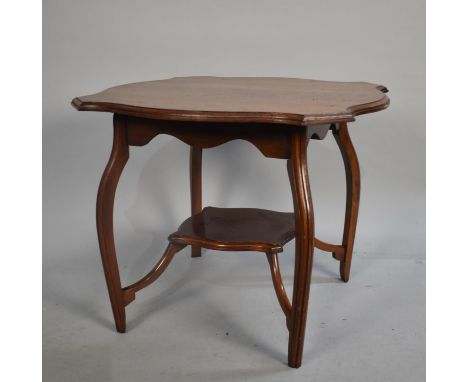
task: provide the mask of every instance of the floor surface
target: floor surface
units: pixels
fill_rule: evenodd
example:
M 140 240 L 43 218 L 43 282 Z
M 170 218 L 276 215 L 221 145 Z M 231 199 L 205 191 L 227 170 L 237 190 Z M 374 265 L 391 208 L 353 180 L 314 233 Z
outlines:
M 288 338 L 284 317 L 273 290 L 266 258 L 262 253 L 205 251 L 201 258 L 190 259 L 188 247 L 178 254 L 166 272 L 157 282 L 138 294 L 136 300 L 127 307 L 127 334 L 115 332 L 98 253 L 44 262 L 44 323 L 43 374 L 45 382 L 82 381 L 305 381 L 413 381 L 425 381 L 425 353 L 424 260 L 413 257 L 393 257 L 364 253 L 355 253 L 350 282 L 346 284 L 338 280 L 338 263 L 327 253 L 316 251 L 315 257 L 305 344 L 302 368 L 292 369 L 286 365 Z M 165 244 L 157 241 L 135 262 L 122 263 L 122 278 L 126 284 L 134 281 L 153 265 Z M 290 243 L 280 259 L 286 289 L 291 293 L 294 244 Z

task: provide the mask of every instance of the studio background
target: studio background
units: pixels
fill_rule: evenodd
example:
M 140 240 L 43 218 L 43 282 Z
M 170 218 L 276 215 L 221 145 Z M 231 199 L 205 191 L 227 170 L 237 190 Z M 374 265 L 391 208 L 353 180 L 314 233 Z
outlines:
M 45 381 L 169 381 L 304 380 L 331 381 L 423 381 L 425 357 L 425 68 L 424 1 L 383 0 L 337 1 L 93 1 L 45 0 L 43 8 L 43 308 L 43 368 Z M 348 126 L 361 166 L 361 202 L 350 281 L 347 285 L 339 281 L 338 263 L 327 254 L 316 249 L 302 368 L 295 370 L 287 368 L 287 331 L 271 280 L 264 254 L 205 251 L 201 259 L 191 259 L 187 248 L 179 254 L 158 282 L 138 294 L 135 302 L 127 307 L 128 333 L 115 333 L 99 252 L 95 224 L 95 205 L 98 183 L 110 153 L 112 141 L 112 114 L 77 112 L 69 103 L 76 96 L 89 94 L 123 83 L 194 75 L 233 76 L 280 76 L 342 81 L 368 81 L 388 86 L 391 105 L 386 111 L 362 116 Z M 115 204 L 115 236 L 124 286 L 143 276 L 159 258 L 167 243 L 166 238 L 190 214 L 188 173 L 189 147 L 174 138 L 161 135 L 143 148 L 131 148 L 130 158 L 120 181 Z M 285 161 L 264 158 L 256 148 L 244 141 L 235 141 L 203 152 L 203 205 L 293 210 Z M 309 148 L 309 170 L 316 222 L 316 236 L 329 242 L 340 242 L 345 208 L 345 182 L 342 158 L 330 133 L 324 141 L 311 141 Z M 286 288 L 291 293 L 294 245 L 290 243 L 280 258 Z

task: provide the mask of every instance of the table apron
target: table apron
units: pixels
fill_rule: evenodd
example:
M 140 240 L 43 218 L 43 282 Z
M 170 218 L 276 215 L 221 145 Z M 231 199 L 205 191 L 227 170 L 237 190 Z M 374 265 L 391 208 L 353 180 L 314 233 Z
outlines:
M 116 119 L 121 120 L 126 126 L 128 144 L 132 146 L 144 146 L 159 134 L 166 134 L 174 137 L 193 147 L 204 149 L 215 147 L 236 139 L 244 140 L 251 143 L 265 156 L 270 158 L 287 159 L 291 158 L 291 137 L 299 131 L 306 131 L 306 135 L 312 139 L 324 139 L 327 133 L 334 126 L 330 124 L 307 126 L 280 125 L 274 124 L 246 123 L 221 123 L 199 122 L 188 122 L 157 120 L 121 115 L 115 115 Z

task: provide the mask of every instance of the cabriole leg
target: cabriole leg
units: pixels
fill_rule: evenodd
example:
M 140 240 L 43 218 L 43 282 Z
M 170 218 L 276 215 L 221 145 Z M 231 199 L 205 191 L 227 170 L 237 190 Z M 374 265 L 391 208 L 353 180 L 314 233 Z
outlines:
M 296 236 L 295 241 L 295 263 L 292 305 L 289 329 L 290 329 L 288 355 L 288 363 L 290 367 L 298 368 L 301 364 L 305 333 L 313 257 L 314 239 L 314 230 L 313 209 L 307 167 L 307 146 L 309 140 L 304 130 L 297 130 L 291 140 L 291 157 L 288 161 L 287 166 L 291 185 L 294 207 Z
M 352 257 L 358 214 L 360 194 L 360 174 L 358 158 L 349 135 L 347 124 L 343 122 L 338 125 L 338 129 L 333 129 L 333 134 L 341 152 L 344 162 L 346 177 L 346 209 L 342 244 L 345 250 L 344 259 L 340 261 L 340 272 L 341 278 L 345 283 L 349 280 Z
M 112 307 L 116 328 L 118 332 L 125 332 L 126 328 L 125 308 L 114 241 L 113 224 L 113 213 L 115 194 L 118 182 L 122 172 L 129 157 L 129 151 L 127 139 L 126 123 L 123 117 L 114 114 L 114 134 L 113 145 L 111 155 L 101 179 L 98 192 L 96 213 L 97 229 L 101 256 L 108 290 Z

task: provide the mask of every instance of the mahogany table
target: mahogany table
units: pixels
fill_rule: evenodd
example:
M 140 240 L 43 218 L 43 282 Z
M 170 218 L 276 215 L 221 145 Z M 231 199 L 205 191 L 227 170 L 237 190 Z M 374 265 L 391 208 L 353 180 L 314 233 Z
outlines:
M 341 279 L 346 282 L 349 278 L 358 212 L 360 190 L 360 177 L 358 160 L 348 133 L 347 123 L 355 120 L 356 115 L 382 110 L 389 105 L 386 87 L 364 82 L 331 82 L 289 78 L 253 78 L 184 77 L 165 80 L 134 83 L 111 88 L 96 94 L 73 99 L 72 104 L 77 110 L 110 112 L 114 114 L 114 135 L 111 155 L 100 182 L 97 199 L 97 229 L 103 266 L 117 331 L 126 331 L 125 307 L 135 299 L 135 293 L 152 283 L 164 272 L 176 253 L 191 245 L 191 257 L 200 257 L 202 248 L 226 251 L 259 251 L 265 253 L 269 262 L 274 289 L 286 318 L 286 325 L 289 331 L 288 364 L 292 367 L 300 368 L 304 341 L 314 247 L 330 252 L 339 263 Z M 113 210 L 115 193 L 120 176 L 129 157 L 129 146 L 144 146 L 159 134 L 169 134 L 190 145 L 191 216 L 180 225 L 179 229 L 168 237 L 168 245 L 161 259 L 147 275 L 129 286 L 122 287 L 120 278 L 113 233 Z M 289 213 L 247 208 L 226 208 L 202 207 L 202 150 L 220 145 L 236 138 L 251 142 L 265 157 L 286 159 L 295 212 Z M 347 197 L 342 244 L 326 243 L 314 237 L 314 220 L 307 166 L 307 149 L 310 139 L 324 139 L 330 129 L 341 151 L 346 173 Z M 295 238 L 295 262 L 292 301 L 290 301 L 283 285 L 277 255 L 286 243 Z

